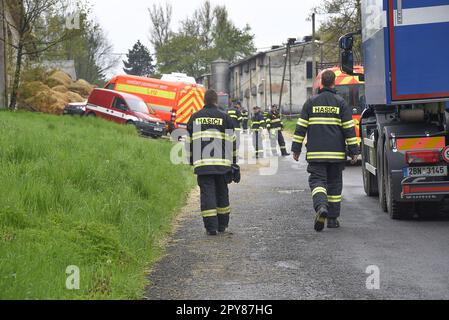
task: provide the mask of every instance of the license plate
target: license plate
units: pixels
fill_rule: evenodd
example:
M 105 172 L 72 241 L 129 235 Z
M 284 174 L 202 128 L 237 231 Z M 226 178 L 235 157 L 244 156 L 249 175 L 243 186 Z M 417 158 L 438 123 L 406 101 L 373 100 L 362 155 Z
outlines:
M 432 166 L 430 167 L 413 167 L 405 168 L 404 171 L 404 176 L 407 177 L 438 177 L 447 176 L 448 174 L 448 167 L 446 166 Z
M 163 131 L 163 128 L 154 128 L 154 131 L 161 132 Z

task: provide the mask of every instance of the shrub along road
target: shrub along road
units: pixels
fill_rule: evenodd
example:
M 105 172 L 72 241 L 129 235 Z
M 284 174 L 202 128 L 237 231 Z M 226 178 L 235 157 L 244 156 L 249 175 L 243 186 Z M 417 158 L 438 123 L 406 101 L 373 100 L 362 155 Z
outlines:
M 303 159 L 298 170 L 293 170 L 291 166 L 297 166 L 290 158 L 280 162 L 279 173 L 275 176 L 260 176 L 256 167 L 245 167 L 242 184 L 231 186 L 233 212 L 230 233 L 214 238 L 207 237 L 204 232 L 197 204 L 189 209 L 169 245 L 167 256 L 157 265 L 150 276 L 153 285 L 148 287 L 146 295 L 148 299 L 217 299 L 221 300 L 246 299 L 382 299 L 449 298 L 448 268 L 449 262 L 449 249 L 447 245 L 449 220 L 429 220 L 393 221 L 380 210 L 376 199 L 367 197 L 363 191 L 360 167 L 348 167 L 345 172 L 345 187 L 341 230 L 326 230 L 319 235 L 314 231 L 311 198 L 307 183 L 306 165 Z M 368 290 L 366 285 L 371 265 L 380 269 L 380 290 Z

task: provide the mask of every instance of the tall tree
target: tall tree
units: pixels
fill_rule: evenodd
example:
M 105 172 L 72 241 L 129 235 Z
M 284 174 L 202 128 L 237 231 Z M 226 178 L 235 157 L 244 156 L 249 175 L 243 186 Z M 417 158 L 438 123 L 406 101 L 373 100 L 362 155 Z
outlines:
M 77 76 L 92 83 L 102 84 L 106 73 L 117 66 L 120 57 L 113 54 L 113 47 L 100 25 L 92 17 L 92 10 L 90 4 L 85 0 L 76 2 L 76 11 L 79 15 L 79 28 L 73 30 L 71 37 L 41 55 L 41 58 L 45 60 L 74 60 Z M 39 32 L 45 34 L 53 34 L 55 36 L 64 32 L 65 20 L 70 11 L 67 7 L 53 14 L 48 14 L 45 18 L 45 25 Z
M 10 3 L 10 9 L 17 18 L 17 24 L 15 27 L 18 37 L 18 41 L 17 45 L 12 43 L 7 43 L 14 48 L 16 52 L 16 59 L 14 77 L 9 108 L 16 109 L 18 88 L 19 88 L 24 57 L 29 56 L 34 57 L 44 52 L 60 43 L 70 37 L 70 30 L 66 30 L 56 38 L 46 35 L 41 38 L 37 37 L 36 29 L 43 20 L 44 16 L 49 12 L 53 12 L 58 9 L 58 5 L 62 4 L 60 0 L 22 0 Z M 3 37 L 0 41 L 6 41 Z
M 171 30 L 170 29 L 172 18 L 172 6 L 167 2 L 165 6 L 153 4 L 152 8 L 149 8 L 148 10 L 152 24 L 152 27 L 150 31 L 150 37 L 152 44 L 156 49 L 163 44 L 169 40 Z
M 155 68 L 154 70 L 153 60 L 150 53 L 149 49 L 145 46 L 138 40 L 131 50 L 130 49 L 127 55 L 127 61 L 123 61 L 125 68 L 123 69 L 127 74 L 139 76 L 150 76 L 154 74 Z
M 361 0 L 324 0 L 319 6 L 314 9 L 318 14 L 326 15 L 328 17 L 324 23 L 321 26 L 318 32 L 325 48 L 324 53 L 324 57 L 326 61 L 339 61 L 339 49 L 338 40 L 344 34 L 361 30 L 362 26 L 361 19 Z M 355 59 L 361 62 L 362 58 L 361 41 L 360 38 L 356 38 L 354 49 Z
M 7 101 L 6 88 L 6 73 L 7 71 L 6 66 L 7 62 L 6 51 L 5 41 L 0 40 L 0 109 L 6 108 Z M 5 22 L 5 14 L 4 16 L 5 8 L 4 1 L 0 1 L 0 39 L 6 39 Z
M 212 34 L 214 41 L 216 53 L 216 58 L 220 57 L 232 62 L 236 61 L 253 53 L 255 49 L 253 42 L 254 37 L 251 33 L 251 29 L 248 24 L 242 29 L 237 28 L 229 18 L 227 10 L 225 6 L 217 6 L 214 10 L 215 21 L 214 24 Z
M 181 26 L 178 32 L 167 30 L 168 39 L 162 42 L 159 42 L 160 38 L 152 34 L 152 43 L 160 43 L 156 47 L 157 65 L 158 71 L 162 73 L 175 72 L 185 72 L 190 75 L 198 78 L 207 72 L 212 61 L 221 58 L 234 62 L 245 56 L 255 53 L 254 38 L 248 25 L 241 29 L 236 26 L 229 17 L 228 12 L 225 6 L 219 6 L 213 7 L 208 0 L 190 16 L 181 22 Z M 150 16 L 154 30 L 160 24 L 158 19 Z
M 184 34 L 174 34 L 164 45 L 160 46 L 157 51 L 158 71 L 161 73 L 182 72 L 194 77 L 199 77 L 207 72 L 206 63 L 204 59 L 204 53 L 197 49 L 200 47 L 200 43 L 197 37 L 191 36 Z

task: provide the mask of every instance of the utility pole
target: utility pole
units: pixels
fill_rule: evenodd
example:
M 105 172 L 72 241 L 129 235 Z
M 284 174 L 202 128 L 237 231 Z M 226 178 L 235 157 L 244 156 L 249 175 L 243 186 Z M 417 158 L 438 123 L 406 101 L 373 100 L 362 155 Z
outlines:
M 291 64 L 291 46 L 296 42 L 296 38 L 289 38 L 286 46 L 286 50 L 284 64 L 282 80 L 281 85 L 279 101 L 279 108 L 282 108 L 282 106 L 283 92 L 286 79 L 285 80 L 286 74 L 288 61 L 290 60 L 290 66 Z M 291 71 L 290 74 L 290 79 L 287 80 L 290 81 L 290 95 L 291 93 Z M 290 112 L 292 108 L 290 104 Z
M 312 15 L 312 48 L 313 66 L 312 68 L 313 72 L 313 77 L 316 77 L 317 73 L 316 62 L 316 14 L 315 11 Z
M 5 18 L 5 9 L 4 0 L 1 0 L 0 5 L 0 63 L 0 109 L 6 108 L 7 101 L 6 96 L 6 44 L 5 46 L 6 41 Z
M 272 74 L 271 61 L 271 57 L 269 57 L 269 79 L 270 85 L 269 83 L 270 87 L 270 105 L 273 105 L 273 98 L 272 81 Z
M 251 108 L 253 107 L 252 102 L 252 69 L 250 64 L 249 66 L 249 75 L 250 79 L 249 84 L 249 104 Z
M 292 66 L 291 51 L 291 47 L 288 51 L 289 67 L 289 88 L 290 102 L 289 100 L 290 108 L 290 118 L 292 115 L 292 106 L 293 94 L 292 89 L 293 91 L 292 71 Z
M 285 82 L 285 78 L 287 65 L 288 53 L 290 49 L 290 47 L 289 43 L 287 43 L 285 56 L 283 72 L 282 80 L 281 84 L 279 100 L 279 108 L 282 109 L 282 105 L 283 91 Z

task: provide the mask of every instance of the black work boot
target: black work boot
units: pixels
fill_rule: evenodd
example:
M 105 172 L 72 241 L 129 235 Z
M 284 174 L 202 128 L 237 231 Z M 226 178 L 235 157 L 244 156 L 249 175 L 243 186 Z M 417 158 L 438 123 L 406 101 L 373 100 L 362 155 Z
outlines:
M 284 157 L 290 156 L 290 153 L 286 152 L 283 152 L 282 155 Z
M 322 232 L 325 226 L 326 219 L 328 214 L 328 209 L 324 206 L 323 206 L 319 208 L 315 221 L 314 229 L 318 232 Z
M 218 216 L 219 221 L 218 232 L 221 233 L 225 233 L 229 226 L 230 218 L 230 214 L 222 214 Z
M 340 228 L 340 224 L 338 219 L 336 218 L 329 218 L 328 220 L 327 227 L 330 229 L 336 229 Z
M 218 232 L 216 231 L 207 231 L 208 236 L 217 236 L 218 234 Z

